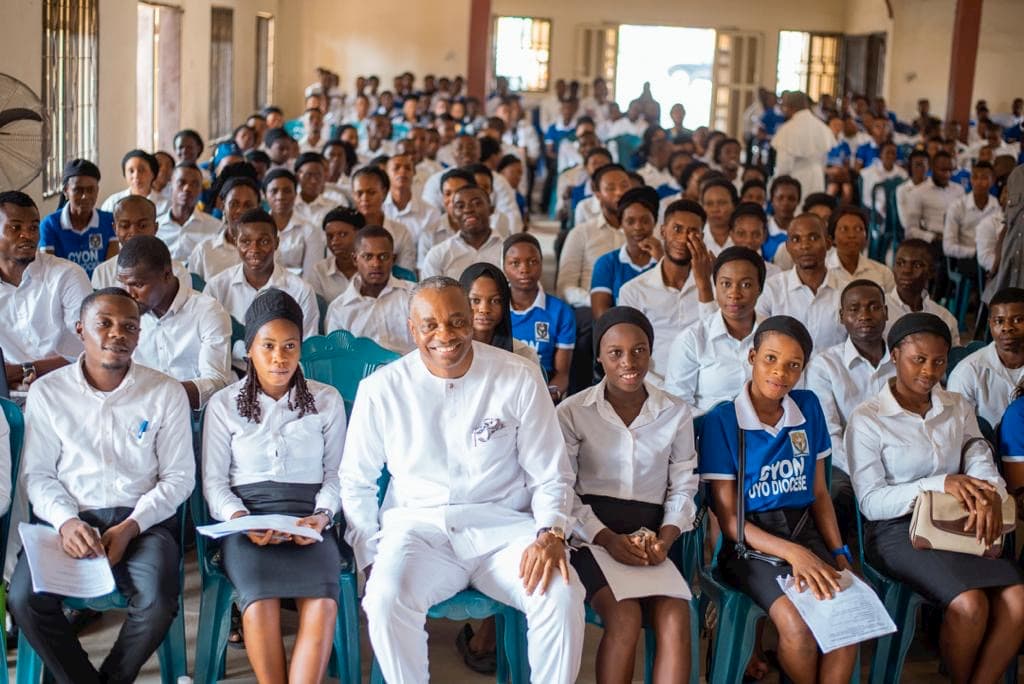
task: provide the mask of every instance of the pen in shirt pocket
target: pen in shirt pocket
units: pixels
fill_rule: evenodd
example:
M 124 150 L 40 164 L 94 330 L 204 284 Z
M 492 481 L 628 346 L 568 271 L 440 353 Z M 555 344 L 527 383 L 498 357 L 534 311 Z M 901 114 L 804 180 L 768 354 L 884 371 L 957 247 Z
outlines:
M 140 424 L 137 433 L 137 439 L 140 440 L 142 439 L 149 426 L 148 420 L 143 420 Z

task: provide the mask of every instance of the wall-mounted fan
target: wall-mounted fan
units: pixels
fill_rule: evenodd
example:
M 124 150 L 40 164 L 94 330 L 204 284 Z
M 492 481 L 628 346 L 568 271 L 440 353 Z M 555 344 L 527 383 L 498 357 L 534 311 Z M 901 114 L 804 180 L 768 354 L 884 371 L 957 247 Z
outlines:
M 46 113 L 38 96 L 24 83 L 6 74 L 0 74 L 0 190 L 23 189 L 42 172 L 44 157 L 44 147 L 48 142 Z

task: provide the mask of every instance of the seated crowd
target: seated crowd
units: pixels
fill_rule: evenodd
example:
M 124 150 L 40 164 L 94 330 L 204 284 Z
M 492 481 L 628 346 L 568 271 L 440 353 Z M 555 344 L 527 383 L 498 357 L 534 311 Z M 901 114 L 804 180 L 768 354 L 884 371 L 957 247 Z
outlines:
M 180 130 L 172 153 L 131 150 L 121 160 L 126 187 L 100 200 L 100 170 L 84 158 L 66 162 L 60 208 L 44 217 L 34 199 L 19 191 L 0 191 L 0 344 L 9 386 L 25 393 L 25 443 L 15 490 L 34 520 L 58 529 L 63 550 L 74 558 L 107 556 L 129 616 L 98 670 L 90 663 L 56 595 L 37 592 L 24 555 L 10 578 L 9 612 L 58 683 L 131 682 L 161 642 L 178 609 L 179 509 L 196 491 L 215 521 L 278 512 L 325 536 L 322 542 L 270 529 L 221 540 L 221 564 L 237 595 L 237 629 L 258 682 L 321 682 L 332 650 L 343 555 L 367 578 L 362 602 L 374 655 L 386 682 L 419 682 L 428 679 L 426 612 L 469 586 L 525 614 L 532 681 L 573 682 L 579 674 L 587 603 L 604 623 L 595 666 L 599 682 L 631 682 L 642 627 L 655 630 L 654 682 L 688 681 L 692 668 L 687 576 L 668 592 L 644 593 L 645 572 L 672 559 L 678 541 L 701 524 L 703 500 L 723 538 L 716 564 L 723 581 L 762 607 L 778 634 L 777 665 L 792 682 L 849 682 L 858 658 L 856 644 L 823 654 L 775 576 L 789 574 L 821 600 L 841 591 L 841 573 L 867 563 L 942 608 L 937 640 L 945 668 L 954 682 L 999 682 L 1024 640 L 1024 571 L 1017 560 L 914 547 L 909 532 L 915 502 L 924 492 L 946 492 L 963 504 L 973 535 L 990 548 L 1002 539 L 1001 500 L 1024 494 L 1024 295 L 1019 276 L 1019 210 L 1003 215 L 1008 196 L 1019 199 L 1024 172 L 1015 167 L 1021 121 L 1004 129 L 982 110 L 966 146 L 921 103 L 916 120 L 904 124 L 879 101 L 762 94 L 748 113 L 744 141 L 704 128 L 688 130 L 679 104 L 667 129 L 648 90 L 622 113 L 599 78 L 584 99 L 562 80 L 533 123 L 503 78 L 486 102 L 462 95 L 462 79 L 397 77 L 392 92 L 361 76 L 350 96 L 322 69 L 296 122 L 268 106 L 208 150 L 196 131 Z M 343 330 L 401 356 L 363 379 L 349 415 L 337 388 L 302 374 L 303 341 Z M 956 279 L 979 282 L 978 348 L 952 367 L 964 323 L 949 311 Z M 494 624 L 487 622 L 457 640 L 467 665 L 484 673 L 496 667 Z M 530 226 L 534 194 L 562 223 L 553 254 Z M 11 506 L 9 432 L 0 413 L 0 506 Z M 892 220 L 891 267 L 867 255 L 875 229 Z M 290 657 L 285 654 L 280 613 L 294 601 L 300 627 Z M 545 256 L 557 261 L 553 292 L 542 286 Z M 626 580 L 634 598 L 616 598 Z

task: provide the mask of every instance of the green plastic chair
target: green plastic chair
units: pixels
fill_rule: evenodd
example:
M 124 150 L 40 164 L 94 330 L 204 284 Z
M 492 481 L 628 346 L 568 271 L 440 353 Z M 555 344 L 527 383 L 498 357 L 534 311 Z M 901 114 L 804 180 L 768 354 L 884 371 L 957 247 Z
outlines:
M 613 142 L 617 145 L 618 155 L 618 162 L 628 170 L 635 171 L 637 166 L 634 160 L 634 155 L 640 146 L 642 141 L 641 137 L 630 134 L 624 134 L 614 138 L 608 142 Z
M 370 338 L 358 337 L 345 330 L 337 330 L 326 336 L 314 336 L 306 339 L 302 345 L 301 367 L 306 377 L 335 387 L 342 396 L 348 416 L 350 415 L 360 381 L 381 366 L 398 359 L 400 355 L 378 345 Z
M 187 649 L 185 635 L 183 594 L 184 586 L 184 551 L 179 558 L 179 578 L 178 611 L 157 651 L 161 674 L 161 684 L 176 684 L 179 677 L 188 676 Z M 44 664 L 29 642 L 24 632 L 20 632 L 17 651 L 16 680 L 17 684 L 38 684 L 44 680 L 45 670 Z M 78 610 L 91 610 L 99 612 L 122 611 L 128 608 L 127 600 L 121 592 L 116 590 L 101 597 L 87 599 L 67 598 L 63 601 L 67 607 Z M 179 507 L 177 515 L 179 524 L 179 548 L 183 549 L 186 502 Z
M 24 417 L 21 411 L 15 403 L 7 399 L 0 398 L 0 405 L 10 430 L 9 441 L 11 460 L 11 499 L 13 503 L 24 438 Z M 6 562 L 6 551 L 8 547 L 10 520 L 10 510 L 0 519 L 0 567 Z M 6 594 L 5 585 L 0 581 L 0 646 L 6 654 Z M 6 684 L 9 680 L 7 668 L 3 667 L 0 676 L 0 684 Z
M 329 305 L 325 297 L 319 294 L 315 294 L 319 313 L 318 330 L 320 334 L 324 334 L 326 316 Z
M 236 342 L 243 341 L 245 337 L 245 328 L 244 324 L 238 321 L 235 317 L 231 316 L 231 343 L 232 348 Z
M 969 311 L 971 293 L 977 285 L 977 278 L 966 276 L 957 269 L 956 260 L 946 257 L 946 264 L 947 276 L 953 287 L 952 292 L 946 300 L 946 308 L 956 317 L 958 324 L 958 329 L 963 332 L 966 328 L 966 318 Z
M 206 284 L 204 279 L 196 273 L 190 273 L 192 286 L 192 289 L 198 292 L 202 292 L 205 288 Z

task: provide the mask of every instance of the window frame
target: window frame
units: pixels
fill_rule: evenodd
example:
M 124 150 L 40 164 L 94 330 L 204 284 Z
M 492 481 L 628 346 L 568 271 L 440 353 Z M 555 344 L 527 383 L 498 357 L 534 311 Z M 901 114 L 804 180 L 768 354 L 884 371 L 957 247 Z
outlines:
M 256 22 L 255 45 L 256 49 L 254 83 L 254 109 L 258 111 L 273 103 L 276 85 L 274 75 L 276 64 L 276 18 L 273 13 L 260 11 L 256 13 Z M 265 50 L 262 49 L 260 26 L 263 21 L 267 22 L 267 38 Z
M 509 78 L 507 74 L 498 74 L 498 26 L 501 19 L 512 19 L 529 20 L 533 22 L 544 22 L 547 26 L 547 38 L 545 48 L 547 52 L 547 59 L 544 63 L 544 83 L 535 88 L 525 87 L 516 88 L 510 81 L 510 91 L 521 93 L 549 93 L 552 87 L 551 66 L 551 50 L 553 43 L 553 33 L 554 23 L 552 18 L 523 15 L 494 15 L 492 19 L 491 72 L 492 83 L 496 83 L 499 76 Z M 532 50 L 539 50 L 541 47 L 533 46 Z

